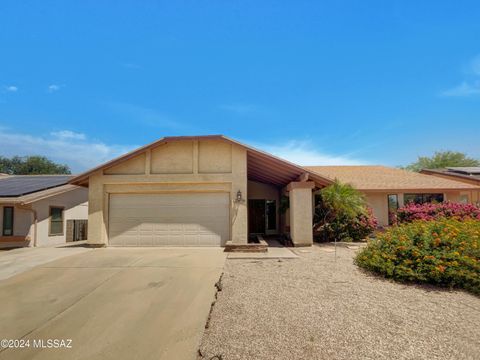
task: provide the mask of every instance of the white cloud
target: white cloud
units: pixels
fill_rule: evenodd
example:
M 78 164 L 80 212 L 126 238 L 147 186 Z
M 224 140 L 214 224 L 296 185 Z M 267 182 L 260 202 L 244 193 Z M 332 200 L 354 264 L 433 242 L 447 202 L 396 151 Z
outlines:
M 473 76 L 473 80 L 467 81 L 464 80 L 461 84 L 450 89 L 446 90 L 441 93 L 442 96 L 451 97 L 467 97 L 480 95 L 480 54 L 471 60 L 466 69 L 465 74 L 469 76 L 472 80 L 472 74 Z
M 352 158 L 347 155 L 336 155 L 325 153 L 317 149 L 308 141 L 292 140 L 280 145 L 264 144 L 258 144 L 254 146 L 259 149 L 260 149 L 279 157 L 299 165 L 307 166 L 324 165 L 357 165 L 366 164 L 366 162 L 361 160 Z
M 443 92 L 442 93 L 443 96 L 452 97 L 466 97 L 471 96 L 480 95 L 480 81 L 476 81 L 472 83 L 469 83 L 464 81 L 459 85 Z
M 10 86 L 5 86 L 5 90 L 8 92 L 16 92 L 18 91 L 18 87 L 13 85 L 8 85 Z
M 47 90 L 49 93 L 53 93 L 59 91 L 62 86 L 60 85 L 54 84 L 50 84 L 47 89 Z
M 81 133 L 77 133 L 69 130 L 60 130 L 62 131 L 53 132 L 49 133 L 53 136 L 60 139 L 71 139 L 82 140 L 86 140 L 86 138 L 85 134 Z
M 69 165 L 73 172 L 81 172 L 118 156 L 132 150 L 136 146 L 109 145 L 97 140 L 88 139 L 85 135 L 66 130 L 56 132 L 43 136 L 36 136 L 28 134 L 12 132 L 5 128 L 0 127 L 0 154 L 4 156 L 11 156 L 42 155 L 60 163 L 65 163 Z

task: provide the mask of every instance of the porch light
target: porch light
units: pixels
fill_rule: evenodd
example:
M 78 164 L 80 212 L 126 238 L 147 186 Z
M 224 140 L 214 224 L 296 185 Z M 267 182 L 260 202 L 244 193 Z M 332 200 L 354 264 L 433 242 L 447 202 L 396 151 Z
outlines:
M 242 194 L 240 190 L 237 191 L 236 200 L 237 202 L 241 202 L 242 200 Z

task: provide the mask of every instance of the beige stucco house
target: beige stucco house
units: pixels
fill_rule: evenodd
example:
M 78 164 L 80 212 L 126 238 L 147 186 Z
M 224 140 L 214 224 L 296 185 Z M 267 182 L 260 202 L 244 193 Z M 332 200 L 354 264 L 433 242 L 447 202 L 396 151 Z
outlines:
M 447 167 L 449 168 L 431 169 L 424 169 L 419 172 L 423 174 L 436 176 L 442 178 L 453 180 L 476 186 L 479 188 L 479 190 L 472 189 L 468 191 L 468 197 L 471 203 L 475 204 L 480 205 L 480 171 L 480 167 Z
M 478 185 L 469 184 L 450 179 L 425 175 L 396 168 L 381 166 L 308 166 L 307 169 L 330 179 L 337 179 L 344 183 L 348 183 L 365 194 L 366 199 L 378 220 L 380 227 L 389 225 L 389 214 L 393 214 L 397 208 L 411 201 L 418 203 L 436 201 L 440 202 L 445 201 L 475 203 L 476 195 L 480 189 Z
M 71 184 L 88 187 L 89 197 L 89 218 L 88 243 L 100 246 L 223 246 L 247 244 L 249 234 L 275 234 L 288 230 L 295 245 L 312 245 L 312 191 L 330 184 L 331 180 L 304 168 L 250 147 L 220 135 L 209 136 L 166 137 L 77 176 L 71 180 Z M 290 202 L 289 212 L 281 213 L 279 209 L 282 196 L 288 195 Z
M 407 197 L 417 196 L 434 197 L 455 201 L 459 201 L 464 189 L 468 190 L 472 185 L 381 167 L 302 167 L 220 135 L 207 136 L 166 137 L 99 166 L 75 177 L 69 182 L 74 185 L 88 187 L 89 214 L 88 243 L 94 246 L 225 246 L 230 249 L 235 247 L 245 249 L 249 240 L 260 234 L 278 234 L 289 233 L 294 246 L 312 245 L 312 221 L 315 193 L 338 178 L 342 181 L 351 183 L 360 190 L 366 193 L 368 201 L 383 226 L 388 224 L 388 199 L 395 200 L 397 206 L 401 206 Z M 289 206 L 283 206 L 287 198 Z
M 88 217 L 88 190 L 68 183 L 72 176 L 58 175 L 34 175 L 30 176 L 0 176 L 0 248 L 28 246 L 52 246 L 72 241 L 86 238 L 86 225 Z

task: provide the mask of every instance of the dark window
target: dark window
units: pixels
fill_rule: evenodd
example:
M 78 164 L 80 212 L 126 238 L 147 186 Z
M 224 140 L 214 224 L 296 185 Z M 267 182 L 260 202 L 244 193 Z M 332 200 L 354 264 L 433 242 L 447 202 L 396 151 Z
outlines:
M 423 194 L 405 194 L 404 197 L 404 203 L 407 204 L 412 202 L 418 204 L 429 203 L 433 202 L 434 203 L 439 203 L 444 201 L 444 197 L 443 194 L 439 193 L 425 193 Z
M 398 199 L 398 195 L 396 194 L 391 194 L 389 195 L 388 196 L 388 219 L 389 225 L 391 225 L 396 222 L 395 221 L 396 214 L 399 206 Z
M 63 235 L 63 208 L 59 207 L 51 207 L 50 210 L 50 235 Z
M 3 210 L 3 230 L 2 232 L 3 236 L 13 236 L 13 229 L 14 211 L 13 207 L 4 207 Z
M 276 201 L 274 200 L 266 200 L 266 229 L 269 230 L 276 230 Z

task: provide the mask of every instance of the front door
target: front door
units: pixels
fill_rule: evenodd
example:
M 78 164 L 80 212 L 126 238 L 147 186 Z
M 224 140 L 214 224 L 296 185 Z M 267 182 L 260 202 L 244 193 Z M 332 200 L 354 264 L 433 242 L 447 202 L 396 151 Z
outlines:
M 266 211 L 265 200 L 252 199 L 248 201 L 249 209 L 248 207 L 249 221 L 249 234 L 264 234 L 266 229 Z

